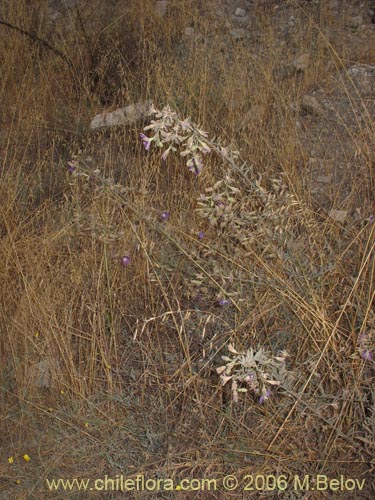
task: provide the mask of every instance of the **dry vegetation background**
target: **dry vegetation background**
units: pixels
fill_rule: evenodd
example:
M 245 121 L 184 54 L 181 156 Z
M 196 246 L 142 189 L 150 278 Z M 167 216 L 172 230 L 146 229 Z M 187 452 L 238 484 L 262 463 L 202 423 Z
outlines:
M 167 16 L 157 17 L 153 1 L 84 1 L 55 27 L 48 19 L 47 1 L 2 0 L 0 19 L 31 33 L 31 37 L 0 24 L 0 152 L 0 284 L 1 426 L 0 497 L 5 499 L 84 498 L 171 498 L 175 499 L 246 498 L 373 498 L 375 413 L 374 362 L 371 356 L 375 341 L 374 288 L 374 225 L 368 217 L 374 213 L 374 122 L 363 101 L 356 130 L 332 120 L 318 127 L 315 116 L 300 116 L 294 105 L 315 88 L 332 95 L 339 89 L 348 108 L 358 101 L 358 93 L 341 76 L 352 63 L 375 63 L 374 33 L 349 29 L 347 19 L 360 4 L 345 1 L 338 17 L 325 2 L 271 2 L 254 2 L 252 39 L 238 42 L 229 36 L 225 18 L 216 16 L 218 1 L 171 0 Z M 150 478 L 222 478 L 227 474 L 322 474 L 366 479 L 365 489 L 354 493 L 300 492 L 186 492 L 142 493 L 48 492 L 45 478 L 94 478 L 122 474 L 132 478 L 141 472 Z M 148 99 L 160 108 L 167 105 L 241 153 L 248 184 L 215 154 L 206 155 L 203 173 L 195 177 L 176 153 L 163 163 L 153 149 L 146 153 L 138 136 L 148 122 L 97 132 L 87 131 L 94 114 Z M 242 351 L 262 346 L 273 354 L 286 349 L 292 383 L 281 385 L 263 405 L 252 392 L 240 394 L 238 404 L 232 401 L 229 385 L 222 387 L 216 370 L 230 343 Z M 232 210 L 237 222 L 248 209 L 256 212 L 246 243 L 234 237 L 230 223 L 221 229 L 211 225 L 196 212 L 198 196 L 229 173 L 243 195 Z M 332 162 L 348 165 L 326 200 L 314 198 L 309 177 L 308 141 L 325 147 Z M 76 156 L 126 188 L 123 203 L 109 190 L 71 175 L 66 164 Z M 282 70 L 300 53 L 309 52 L 312 62 L 305 71 L 285 75 Z M 280 27 L 292 13 L 298 21 L 294 32 L 282 41 Z M 287 207 L 289 198 L 275 188 L 274 179 L 281 179 L 298 209 Z M 349 212 L 343 223 L 328 216 L 330 207 Z M 183 37 L 185 26 L 193 26 L 203 37 Z M 34 39 L 48 40 L 59 54 Z M 163 210 L 171 213 L 168 222 L 159 219 Z M 265 196 L 255 186 L 260 174 Z M 288 216 L 280 220 L 272 214 L 285 210 Z M 123 255 L 131 257 L 128 265 L 121 264 Z

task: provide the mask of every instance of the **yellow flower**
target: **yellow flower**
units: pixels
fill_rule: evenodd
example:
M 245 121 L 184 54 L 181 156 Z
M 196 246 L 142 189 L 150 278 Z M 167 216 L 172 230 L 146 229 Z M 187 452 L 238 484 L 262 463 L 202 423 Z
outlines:
M 23 457 L 23 459 L 27 462 L 31 460 L 29 455 L 28 454 L 24 454 Z
M 13 457 L 9 457 L 8 459 L 8 463 L 11 464 L 15 461 L 14 460 Z
M 87 422 L 85 422 L 84 426 L 87 427 L 89 427 L 89 423 Z

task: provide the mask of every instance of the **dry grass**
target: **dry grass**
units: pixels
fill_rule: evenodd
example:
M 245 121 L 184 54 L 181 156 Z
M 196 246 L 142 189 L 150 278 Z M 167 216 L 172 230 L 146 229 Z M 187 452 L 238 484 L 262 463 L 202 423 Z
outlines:
M 230 42 L 208 3 L 190 0 L 174 1 L 167 18 L 158 19 L 149 0 L 130 1 L 128 10 L 119 12 L 102 2 L 89 2 L 52 31 L 47 22 L 45 2 L 3 1 L 3 20 L 53 44 L 67 59 L 14 30 L 0 25 L 0 100 L 1 197 L 0 222 L 1 433 L 0 498 L 98 498 L 97 493 L 70 491 L 48 492 L 45 478 L 93 478 L 144 475 L 150 478 L 217 478 L 220 492 L 165 492 L 162 498 L 240 498 L 239 493 L 224 492 L 220 482 L 225 475 L 271 474 L 347 476 L 367 480 L 363 496 L 347 498 L 373 498 L 375 415 L 374 362 L 361 359 L 361 344 L 373 350 L 375 338 L 374 291 L 374 225 L 365 220 L 374 208 L 373 121 L 365 110 L 361 135 L 346 129 L 349 138 L 344 145 L 335 139 L 336 129 L 328 130 L 338 161 L 352 148 L 362 154 L 357 179 L 338 208 L 361 207 L 361 219 L 337 223 L 317 206 L 306 186 L 306 157 L 292 105 L 310 90 L 328 83 L 353 61 L 371 62 L 370 50 L 351 48 L 351 40 L 343 35 L 329 41 L 330 26 L 344 34 L 345 18 L 334 19 L 327 8 L 294 7 L 298 15 L 309 14 L 284 46 L 277 41 L 278 24 L 270 21 L 273 6 L 258 6 L 254 39 L 248 44 Z M 189 116 L 226 145 L 239 149 L 248 166 L 248 184 L 219 157 L 210 154 L 200 177 L 192 177 L 177 154 L 163 164 L 156 153 L 146 154 L 138 138 L 143 125 L 92 134 L 86 131 L 90 118 L 99 111 L 150 98 L 158 107 L 168 104 L 183 117 Z M 215 371 L 230 342 L 240 350 L 261 346 L 275 354 L 281 349 L 288 351 L 290 378 L 261 406 L 256 395 L 242 393 L 236 405 Z M 229 173 L 242 192 L 228 225 L 219 230 L 198 215 L 196 197 Z M 92 159 L 92 166 L 128 189 L 123 195 L 70 175 L 65 166 L 74 155 Z M 310 52 L 313 62 L 305 73 L 283 78 L 278 69 L 294 58 L 296 53 Z M 249 238 L 241 244 L 232 222 L 255 210 L 256 217 L 247 227 Z M 189 24 L 211 41 L 182 40 L 181 33 Z M 268 498 L 308 498 L 290 488 L 285 492 L 268 492 Z M 276 194 L 273 179 L 282 178 L 289 197 Z M 159 498 L 156 493 L 132 492 L 126 498 Z M 357 96 L 343 79 L 341 91 L 355 102 Z M 100 498 L 123 498 L 120 493 L 108 492 Z M 172 215 L 166 223 L 159 219 L 164 209 Z M 129 266 L 120 265 L 123 254 L 131 257 Z M 217 303 L 226 296 L 232 301 L 223 308 Z M 254 184 L 261 173 L 263 193 Z M 327 498 L 325 492 L 315 492 L 313 498 Z M 265 498 L 264 493 L 254 492 L 252 498 Z M 365 332 L 368 338 L 360 344 L 358 338 Z

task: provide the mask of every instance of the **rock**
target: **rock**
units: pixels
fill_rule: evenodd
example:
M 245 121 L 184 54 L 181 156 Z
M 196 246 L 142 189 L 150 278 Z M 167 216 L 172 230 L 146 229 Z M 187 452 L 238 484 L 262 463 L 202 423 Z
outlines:
M 358 64 L 353 66 L 348 69 L 348 74 L 351 78 L 361 94 L 368 95 L 375 93 L 375 65 Z
M 50 23 L 54 23 L 58 21 L 69 9 L 73 9 L 77 6 L 78 0 L 49 0 L 47 4 L 47 18 Z
M 196 42 L 202 41 L 203 42 L 204 41 L 204 37 L 201 33 L 196 31 L 193 27 L 186 27 L 184 31 L 183 38 L 186 41 L 190 41 L 192 40 Z
M 48 3 L 48 7 L 51 9 L 58 11 L 62 13 L 67 9 L 71 9 L 77 6 L 78 0 L 49 0 Z
M 168 4 L 168 0 L 158 0 L 156 3 L 155 9 L 158 16 L 163 17 L 166 15 L 167 11 Z
M 289 28 L 294 28 L 296 26 L 296 22 L 294 16 L 290 16 L 290 17 L 287 24 Z
M 297 71 L 303 71 L 307 69 L 309 65 L 310 61 L 310 56 L 308 53 L 304 53 L 299 56 L 293 60 L 292 65 Z
M 317 176 L 317 182 L 324 184 L 330 184 L 333 180 L 333 175 L 331 174 L 327 174 L 329 175 L 323 175 Z
M 324 112 L 324 110 L 315 97 L 310 95 L 304 95 L 302 99 L 301 105 L 301 109 L 306 112 L 310 114 L 317 115 L 322 115 Z
M 232 22 L 236 24 L 237 25 L 243 26 L 248 25 L 249 21 L 249 17 L 248 16 L 242 17 L 236 16 L 232 16 Z
M 195 33 L 195 31 L 193 27 L 186 27 L 184 31 L 184 35 L 187 37 L 193 37 Z
M 251 33 L 247 30 L 242 28 L 236 28 L 232 30 L 231 30 L 230 34 L 235 41 L 238 41 L 244 39 L 248 39 L 251 37 Z
M 349 20 L 348 26 L 353 29 L 359 29 L 363 24 L 363 17 L 360 15 L 352 17 Z
M 241 8 L 237 8 L 235 12 L 235 16 L 240 17 L 244 17 L 246 16 L 246 12 L 245 10 Z
M 53 387 L 52 376 L 53 370 L 59 369 L 59 362 L 57 357 L 50 357 L 43 360 L 30 367 L 30 380 L 33 386 L 39 388 L 48 388 Z
M 54 23 L 61 17 L 61 13 L 59 11 L 52 9 L 48 9 L 47 14 L 47 18 L 48 22 Z
M 328 213 L 329 217 L 338 222 L 343 223 L 345 220 L 348 214 L 348 211 L 346 210 L 339 210 L 333 209 Z
M 148 102 L 139 102 L 128 106 L 124 108 L 120 108 L 116 110 L 111 112 L 107 112 L 96 115 L 92 120 L 90 124 L 90 129 L 95 130 L 117 126 L 122 125 L 126 125 L 134 123 L 145 118 L 148 114 L 150 103 Z
M 328 5 L 328 6 L 331 10 L 335 10 L 339 8 L 340 4 L 339 0 L 329 0 Z

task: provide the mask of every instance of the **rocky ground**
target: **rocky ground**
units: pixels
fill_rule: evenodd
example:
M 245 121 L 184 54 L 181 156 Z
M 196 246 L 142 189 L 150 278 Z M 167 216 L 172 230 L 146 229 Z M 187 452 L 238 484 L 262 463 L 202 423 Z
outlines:
M 343 220 L 348 216 L 360 218 L 366 217 L 366 210 L 361 205 L 363 189 L 373 190 L 373 186 L 364 186 L 362 181 L 366 176 L 366 170 L 373 168 L 375 97 L 375 43 L 374 4 L 369 1 L 257 1 L 213 0 L 199 3 L 201 19 L 197 23 L 184 27 L 176 47 L 176 56 L 189 57 L 188 47 L 194 44 L 219 47 L 223 53 L 227 53 L 229 61 L 237 47 L 247 48 L 249 56 L 249 63 L 268 56 L 264 28 L 259 27 L 259 15 L 267 15 L 269 25 L 278 39 L 272 50 L 278 50 L 278 61 L 274 68 L 274 77 L 277 82 L 295 87 L 306 77 L 318 57 L 322 40 L 326 43 L 329 59 L 320 79 L 315 77 L 308 92 L 300 96 L 290 107 L 298 137 L 301 155 L 305 159 L 297 166 L 303 174 L 305 184 L 320 207 Z M 46 15 L 53 31 L 68 30 L 70 12 L 81 5 L 78 0 L 49 0 Z M 242 113 L 241 128 L 246 128 L 246 123 L 265 113 L 262 104 L 241 101 L 234 96 L 232 107 Z M 324 13 L 325 24 L 316 30 L 310 47 L 301 46 L 301 31 L 311 18 L 319 19 Z M 161 17 L 167 17 L 172 10 L 178 10 L 178 2 L 163 0 L 154 2 L 155 13 Z M 107 5 L 120 15 L 126 15 L 126 7 L 123 2 L 112 1 Z M 337 40 L 346 49 L 346 60 L 340 59 L 334 46 Z M 202 34 L 200 28 L 207 17 L 210 21 L 210 30 Z M 106 126 L 112 126 L 121 122 L 121 116 L 110 122 Z M 138 116 L 123 118 L 123 123 L 132 122 Z M 353 197 L 353 186 L 358 186 L 357 195 Z M 90 16 L 89 8 L 85 15 Z

